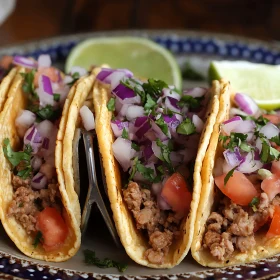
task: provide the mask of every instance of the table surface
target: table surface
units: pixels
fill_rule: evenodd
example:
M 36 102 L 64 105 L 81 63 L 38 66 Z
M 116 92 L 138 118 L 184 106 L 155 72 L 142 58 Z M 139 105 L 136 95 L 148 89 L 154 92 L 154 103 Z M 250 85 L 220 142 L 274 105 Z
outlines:
M 126 29 L 184 29 L 216 32 L 240 35 L 269 40 L 280 40 L 280 19 L 279 15 L 280 9 L 280 0 L 274 0 L 198 0 L 93 0 L 17 0 L 17 6 L 15 11 L 0 27 L 0 45 L 4 45 L 43 38 L 72 33 L 92 31 Z

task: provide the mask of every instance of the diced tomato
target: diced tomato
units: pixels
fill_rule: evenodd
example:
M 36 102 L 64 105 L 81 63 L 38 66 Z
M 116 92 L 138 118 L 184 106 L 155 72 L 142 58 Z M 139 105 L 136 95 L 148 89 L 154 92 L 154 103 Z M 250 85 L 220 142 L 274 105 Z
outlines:
M 280 235 L 280 206 L 275 206 L 274 208 L 274 212 L 271 224 L 270 223 L 270 227 L 266 235 L 269 238 L 279 235 Z
M 276 176 L 280 178 L 280 161 L 275 161 L 273 162 L 272 163 L 271 172 L 276 175 Z
M 54 208 L 48 207 L 38 214 L 37 219 L 37 228 L 42 232 L 43 238 L 43 246 L 46 251 L 50 251 L 55 249 L 61 244 L 64 242 L 67 236 L 68 232 L 68 228 L 59 212 Z
M 163 187 L 161 194 L 166 201 L 171 207 L 173 211 L 177 213 L 178 215 L 182 216 L 186 215 L 190 208 L 191 201 L 192 197 L 192 193 L 189 190 L 186 182 L 183 176 L 179 173 L 175 173 L 167 179 L 167 180 Z
M 262 181 L 261 186 L 262 190 L 267 194 L 269 199 L 272 200 L 279 192 L 280 194 L 280 179 L 275 175 L 270 176 L 272 177 L 267 178 Z
M 35 73 L 34 82 L 35 87 L 38 87 L 38 80 L 40 75 L 45 75 L 49 77 L 52 82 L 58 82 L 59 80 L 59 70 L 53 67 L 42 67 L 37 69 L 39 70 Z
M 228 197 L 235 203 L 243 206 L 247 206 L 252 200 L 255 197 L 259 196 L 259 194 L 254 186 L 246 176 L 242 173 L 238 171 L 234 171 L 233 176 L 229 178 L 225 186 L 224 184 L 224 180 L 226 176 L 226 174 L 224 174 L 215 178 L 215 182 L 218 187 L 222 192 L 222 193 Z
M 4 56 L 3 56 L 0 61 L 0 66 L 5 69 L 9 69 L 9 68 L 13 61 L 13 57 L 11 56 L 6 56 L 8 55 Z
M 280 115 L 274 114 L 275 115 L 269 114 L 264 114 L 263 117 L 267 119 L 272 123 L 276 125 L 280 124 Z

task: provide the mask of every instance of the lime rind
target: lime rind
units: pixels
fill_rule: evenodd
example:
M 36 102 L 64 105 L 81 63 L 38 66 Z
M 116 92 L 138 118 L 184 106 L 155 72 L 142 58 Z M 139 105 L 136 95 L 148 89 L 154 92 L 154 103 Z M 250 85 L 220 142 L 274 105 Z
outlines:
M 180 68 L 175 58 L 170 51 L 148 39 L 140 37 L 124 37 L 114 37 L 104 38 L 104 37 L 88 39 L 80 43 L 72 49 L 66 61 L 65 69 L 68 73 L 72 66 L 80 66 L 85 67 L 86 62 L 88 64 L 86 68 L 90 66 L 91 61 L 90 57 L 94 57 L 94 53 L 89 53 L 91 48 L 96 51 L 99 46 L 105 46 L 111 48 L 111 53 L 107 55 L 108 59 L 113 61 L 104 61 L 100 63 L 114 64 L 114 60 L 121 58 L 113 56 L 112 53 L 117 46 L 134 46 L 127 52 L 122 55 L 126 55 L 125 59 L 130 59 L 129 64 L 133 65 L 133 61 L 135 58 L 135 65 L 130 70 L 138 70 L 138 64 L 144 63 L 144 61 L 137 59 L 137 51 L 141 51 L 142 59 L 147 53 L 147 57 L 152 54 L 160 61 L 159 65 L 150 65 L 155 71 L 154 77 L 158 76 L 163 77 L 167 76 L 168 80 L 167 82 L 174 85 L 181 90 L 182 86 L 182 80 Z M 145 72 L 149 72 L 146 66 L 142 65 L 142 70 L 140 64 L 139 66 L 139 70 L 141 77 L 146 77 Z M 148 77 L 152 78 L 151 73 Z M 89 59 L 85 58 L 89 55 Z M 162 73 L 163 69 L 165 69 L 164 73 Z M 82 60 L 82 65 L 79 65 Z M 145 61 L 146 64 L 150 61 Z M 114 67 L 118 67 L 116 64 Z

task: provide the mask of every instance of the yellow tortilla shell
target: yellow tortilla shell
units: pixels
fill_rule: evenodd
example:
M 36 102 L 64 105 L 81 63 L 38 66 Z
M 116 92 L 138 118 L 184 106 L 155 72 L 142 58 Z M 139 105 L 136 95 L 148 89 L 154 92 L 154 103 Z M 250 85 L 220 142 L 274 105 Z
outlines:
M 180 263 L 188 252 L 193 238 L 194 226 L 201 188 L 201 180 L 200 175 L 202 166 L 202 162 L 208 145 L 219 109 L 219 82 L 215 81 L 212 88 L 211 93 L 205 126 L 201 136 L 193 176 L 194 180 L 193 191 L 193 198 L 191 204 L 191 208 L 188 217 L 182 221 L 181 226 L 182 236 L 172 244 L 164 263 L 160 265 L 150 263 L 144 256 L 144 252 L 150 247 L 147 240 L 135 226 L 135 222 L 122 197 L 122 186 L 119 166 L 113 155 L 112 145 L 115 140 L 112 132 L 110 123 L 112 114 L 107 108 L 107 104 L 111 96 L 110 87 L 97 81 L 94 86 L 93 95 L 96 125 L 96 131 L 106 179 L 107 187 L 115 224 L 122 243 L 128 255 L 136 262 L 142 265 L 154 268 L 170 268 Z
M 220 198 L 214 183 L 213 170 L 216 159 L 222 156 L 223 149 L 220 142 L 218 140 L 220 132 L 220 127 L 221 123 L 229 118 L 229 110 L 231 106 L 231 98 L 234 94 L 228 81 L 223 80 L 221 81 L 222 91 L 220 98 L 220 107 L 213 133 L 211 137 L 210 144 L 203 162 L 202 173 L 202 190 L 196 219 L 194 238 L 191 249 L 192 255 L 197 262 L 204 266 L 215 267 L 221 267 L 242 264 L 253 261 L 272 256 L 280 252 L 280 237 L 275 237 L 269 239 L 265 237 L 266 232 L 262 231 L 255 232 L 256 245 L 253 249 L 245 253 L 242 253 L 237 250 L 224 261 L 219 261 L 212 256 L 209 251 L 209 248 L 202 248 L 206 222 L 212 211 L 215 211 L 215 208 Z
M 19 249 L 21 251 L 28 256 L 37 259 L 57 262 L 66 260 L 73 256 L 80 247 L 81 237 L 79 226 L 74 216 L 66 190 L 59 185 L 62 202 L 64 207 L 63 212 L 63 216 L 68 228 L 68 236 L 63 245 L 58 249 L 47 253 L 39 244 L 36 248 L 31 244 L 34 242 L 34 237 L 30 236 L 16 220 L 13 216 L 8 216 L 7 213 L 8 208 L 13 198 L 13 194 L 11 165 L 5 157 L 3 151 L 2 146 L 4 138 L 9 138 L 12 147 L 16 150 L 21 148 L 22 144 L 16 130 L 15 120 L 19 112 L 26 107 L 26 102 L 25 95 L 22 91 L 22 86 L 23 78 L 18 74 L 16 74 L 14 81 L 9 92 L 8 97 L 3 110 L 0 115 L 1 134 L 0 137 L 0 176 L 1 180 L 0 197 L 0 217 L 5 230 L 11 239 Z M 22 68 L 20 72 L 25 72 Z M 56 157 L 56 165 L 58 160 Z
M 0 112 L 2 111 L 9 91 L 9 89 L 16 74 L 18 68 L 14 67 L 2 81 L 0 85 Z

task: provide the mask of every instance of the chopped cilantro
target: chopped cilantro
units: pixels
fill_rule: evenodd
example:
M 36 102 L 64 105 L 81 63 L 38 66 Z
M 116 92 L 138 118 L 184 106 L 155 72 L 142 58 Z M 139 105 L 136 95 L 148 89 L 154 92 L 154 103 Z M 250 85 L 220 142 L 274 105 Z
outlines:
M 232 177 L 235 170 L 238 166 L 237 166 L 233 168 L 227 173 L 227 174 L 224 179 L 224 187 L 225 187 L 227 183 L 230 178 L 231 177 Z
M 59 102 L 60 100 L 60 94 L 58 93 L 54 93 L 53 96 L 54 101 Z
M 184 97 L 183 95 L 178 103 L 178 104 L 182 109 L 185 105 L 186 106 L 189 108 L 194 109 L 199 108 L 204 97 L 199 97 L 195 98 L 189 95 L 184 95 Z
M 30 145 L 26 145 L 23 151 L 18 152 L 14 152 L 10 144 L 10 140 L 6 137 L 3 142 L 3 151 L 5 156 L 9 161 L 12 165 L 14 167 L 20 166 L 20 169 L 16 175 L 24 179 L 25 179 L 31 176 L 32 169 L 31 164 L 31 156 L 32 148 Z
M 78 72 L 74 72 L 76 73 L 71 74 L 71 76 L 73 80 L 70 82 L 66 84 L 71 87 L 75 84 L 75 82 L 80 78 L 80 74 Z
M 196 128 L 194 124 L 193 123 L 190 118 L 186 118 L 184 121 L 177 126 L 176 131 L 179 134 L 188 135 L 192 134 L 196 132 Z
M 148 81 L 142 85 L 143 88 L 146 94 L 148 94 L 155 100 L 157 100 L 162 94 L 163 87 L 164 88 L 168 88 L 168 85 L 163 81 L 162 80 L 148 79 Z
M 169 146 L 162 143 L 163 142 L 159 139 L 156 139 L 156 142 L 157 146 L 161 148 L 162 161 L 166 163 L 169 170 L 169 171 L 173 173 L 174 171 L 174 169 L 171 163 L 170 156 L 170 151 L 171 153 L 170 149 L 171 150 Z
M 36 111 L 37 116 L 43 120 L 53 120 L 57 118 L 59 116 L 60 110 L 56 110 L 49 104 L 44 107 Z
M 268 139 L 272 142 L 273 142 L 279 146 L 280 146 L 280 139 L 279 135 L 277 136 L 275 136 L 270 139 Z
M 151 97 L 148 93 L 147 95 L 147 99 L 146 102 L 144 106 L 145 112 L 149 114 L 152 110 L 153 111 L 154 108 L 157 104 Z
M 115 98 L 111 97 L 109 101 L 108 100 L 107 109 L 110 111 L 115 111 Z
M 165 123 L 162 115 L 160 115 L 160 119 L 159 117 L 155 122 L 160 128 L 165 135 L 168 135 L 168 127 L 166 123 Z
M 260 203 L 258 202 L 260 202 L 258 197 L 254 197 L 250 203 L 249 204 L 250 208 L 251 206 L 253 210 L 255 213 L 257 210 L 256 206 Z
M 240 146 L 241 147 L 239 148 L 245 152 L 249 152 L 253 150 L 253 147 L 251 146 L 245 142 L 241 142 Z
M 125 139 L 128 139 L 128 133 L 126 129 L 124 128 L 122 132 L 122 133 L 121 137 Z
M 127 269 L 127 265 L 115 261 L 108 258 L 105 258 L 102 260 L 97 257 L 96 256 L 95 252 L 87 249 L 88 250 L 84 250 L 85 263 L 89 265 L 94 265 L 100 268 L 108 268 L 113 267 L 117 268 L 119 272 L 123 272 Z
M 243 151 L 248 152 L 252 150 L 252 147 L 246 142 L 247 136 L 247 134 L 231 132 L 230 136 L 226 136 L 220 135 L 218 140 L 223 142 L 223 147 L 233 152 L 235 147 L 240 147 Z M 242 145 L 242 149 L 241 147 Z
M 138 95 L 140 96 L 142 104 L 145 104 L 146 98 L 146 94 L 142 87 L 142 86 L 139 82 L 132 78 L 128 78 L 130 79 L 127 79 L 119 82 L 128 88 L 132 90 Z
M 36 70 L 34 69 L 33 68 L 30 72 L 24 73 L 20 73 L 24 80 L 22 87 L 23 91 L 26 93 L 31 93 L 31 95 L 37 96 L 37 95 L 34 88 L 34 83 L 33 83 Z
M 40 243 L 44 242 L 43 241 L 43 236 L 41 231 L 38 231 L 35 237 L 34 241 L 32 245 L 36 248 L 39 244 Z
M 270 146 L 270 145 L 264 137 L 260 134 L 260 138 L 262 142 L 262 150 L 260 156 L 262 162 L 265 163 L 269 163 L 275 160 L 279 160 L 280 156 L 280 152 L 274 148 Z
M 137 151 L 140 151 L 140 149 L 139 145 L 135 144 L 137 143 L 132 142 L 131 146 L 132 148 L 133 149 Z
M 193 69 L 189 62 L 187 62 L 184 67 L 182 71 L 182 75 L 184 79 L 188 80 L 201 81 L 205 80 L 205 78 L 198 72 Z

